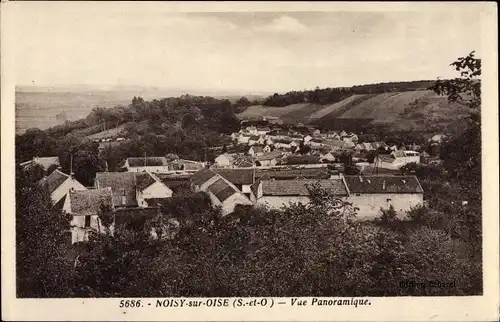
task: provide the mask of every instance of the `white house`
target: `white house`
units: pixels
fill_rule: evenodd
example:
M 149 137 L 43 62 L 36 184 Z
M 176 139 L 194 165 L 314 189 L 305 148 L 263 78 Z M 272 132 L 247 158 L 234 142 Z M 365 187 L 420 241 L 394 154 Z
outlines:
M 276 140 L 274 143 L 274 147 L 277 149 L 283 149 L 287 150 L 291 149 L 292 145 L 291 143 L 294 141 L 282 140 Z
M 249 155 L 254 156 L 260 156 L 265 154 L 271 152 L 271 147 L 268 145 L 263 146 L 261 145 L 255 145 L 251 146 L 248 152 Z
M 281 152 L 277 151 L 272 151 L 274 152 L 267 153 L 263 155 L 255 157 L 256 161 L 257 166 L 273 166 L 277 164 L 278 163 L 278 159 L 283 155 Z
M 323 161 L 330 162 L 334 162 L 336 159 L 334 155 L 330 152 L 327 153 L 322 155 L 321 156 L 321 160 Z
M 104 211 L 108 211 L 112 212 L 114 209 L 112 198 L 112 193 L 111 188 L 107 188 L 75 191 L 70 191 L 64 202 L 63 208 L 63 212 L 72 215 L 71 226 L 71 242 L 74 243 L 88 240 L 89 234 L 93 231 L 97 233 L 104 233 L 108 230 L 99 217 Z M 113 233 L 113 226 L 109 225 L 109 232 Z
M 254 135 L 250 137 L 248 141 L 248 145 L 252 145 L 259 144 L 259 141 L 260 137 L 256 135 Z
M 191 179 L 195 191 L 205 191 L 209 196 L 213 206 L 220 206 L 222 209 L 222 214 L 225 215 L 232 213 L 237 205 L 253 206 L 252 202 L 233 184 L 223 177 L 211 169 L 204 169 L 194 174 Z
M 250 126 L 246 127 L 246 132 L 252 135 L 257 135 L 258 133 L 257 128 L 254 126 Z
M 61 201 L 67 194 L 71 190 L 79 191 L 82 190 L 86 190 L 88 189 L 75 179 L 73 173 L 72 175 L 68 175 L 62 172 L 58 169 L 55 169 L 49 176 L 45 177 L 39 181 L 39 184 L 44 186 L 48 191 L 51 197 L 52 201 L 54 205 Z
M 216 166 L 221 167 L 230 167 L 232 164 L 234 160 L 234 158 L 232 155 L 225 153 L 226 154 L 222 154 L 215 158 L 215 162 Z
M 164 157 L 130 157 L 125 160 L 125 167 L 128 172 L 142 172 L 146 171 L 156 173 L 167 173 L 171 171 L 168 160 Z
M 273 209 L 278 209 L 291 203 L 295 203 L 299 202 L 307 205 L 310 202 L 309 195 L 308 185 L 318 183 L 324 189 L 328 189 L 336 195 L 340 197 L 347 197 L 348 193 L 342 179 L 327 179 L 315 180 L 307 179 L 285 180 L 264 180 L 266 179 L 255 182 L 251 187 L 251 201 L 258 205 L 265 205 Z
M 420 163 L 421 158 L 419 153 L 414 151 L 404 151 L 398 150 L 393 152 L 389 155 L 379 155 L 375 158 L 374 163 L 380 168 L 396 170 L 409 163 L 415 162 L 416 163 Z
M 404 219 L 408 210 L 412 207 L 423 203 L 423 190 L 418 180 L 415 176 L 343 176 L 349 192 L 348 201 L 358 208 L 358 219 L 372 219 L 381 215 L 380 208 L 388 209 L 392 204 L 400 219 Z
M 416 163 L 420 163 L 420 153 L 415 151 L 410 150 L 406 150 L 404 151 L 394 151 L 390 154 L 397 160 L 395 161 L 401 163 L 405 164 L 414 162 Z
M 144 208 L 149 207 L 156 207 L 163 199 L 172 197 L 173 193 L 171 189 L 162 182 L 158 177 L 151 173 L 135 173 L 136 190 L 136 194 L 137 202 L 139 206 Z
M 239 144 L 247 144 L 249 142 L 251 135 L 244 134 L 240 134 L 237 139 Z
M 313 139 L 314 138 L 310 135 L 306 135 L 303 139 L 304 143 L 306 143 Z
M 351 142 L 355 144 L 358 142 L 358 137 L 357 135 L 353 133 L 350 133 L 345 136 L 343 137 L 342 138 L 343 141 L 347 141 Z
M 172 190 L 165 185 L 158 177 L 151 173 L 147 172 L 141 172 L 137 173 L 129 172 L 97 172 L 94 185 L 96 189 L 107 188 L 111 188 L 113 195 L 113 203 L 116 208 L 143 207 L 142 208 L 154 206 L 163 199 L 172 197 Z

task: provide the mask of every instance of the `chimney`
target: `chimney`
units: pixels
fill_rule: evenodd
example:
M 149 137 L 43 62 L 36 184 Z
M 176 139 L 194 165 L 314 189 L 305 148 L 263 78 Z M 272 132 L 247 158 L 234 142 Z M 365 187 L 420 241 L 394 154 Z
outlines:
M 382 189 L 385 190 L 386 186 L 386 182 L 387 181 L 383 180 Z
M 126 198 L 125 191 L 123 188 L 122 192 L 122 196 L 121 199 L 122 205 L 125 205 L 126 203 Z
M 74 177 L 74 173 L 72 172 L 71 171 L 70 176 L 72 180 L 76 179 Z

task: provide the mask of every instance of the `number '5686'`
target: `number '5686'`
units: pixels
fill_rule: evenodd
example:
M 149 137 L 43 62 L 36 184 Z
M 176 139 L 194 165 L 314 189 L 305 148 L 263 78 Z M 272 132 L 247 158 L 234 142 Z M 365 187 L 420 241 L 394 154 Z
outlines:
M 141 300 L 121 300 L 119 306 L 121 308 L 127 308 L 140 307 L 141 305 Z

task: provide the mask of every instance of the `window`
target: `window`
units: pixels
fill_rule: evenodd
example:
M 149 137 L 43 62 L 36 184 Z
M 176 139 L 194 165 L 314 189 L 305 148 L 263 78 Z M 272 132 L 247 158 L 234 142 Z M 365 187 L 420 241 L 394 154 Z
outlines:
M 391 204 L 391 199 L 386 199 L 387 204 L 388 208 Z
M 361 194 L 360 193 L 356 193 L 356 196 L 361 196 Z
M 86 228 L 90 227 L 91 220 L 91 216 L 85 216 L 85 222 L 84 227 Z

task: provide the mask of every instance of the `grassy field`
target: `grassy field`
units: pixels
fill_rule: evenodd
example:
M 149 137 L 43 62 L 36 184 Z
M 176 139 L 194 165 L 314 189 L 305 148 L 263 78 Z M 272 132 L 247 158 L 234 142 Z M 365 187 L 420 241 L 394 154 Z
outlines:
M 309 104 L 295 104 L 283 107 L 252 106 L 237 116 L 247 118 L 259 118 L 266 115 L 278 117 L 288 124 L 304 123 L 325 125 L 331 123 L 339 123 L 358 120 L 365 120 L 379 124 L 389 124 L 394 130 L 439 131 L 447 129 L 468 114 L 467 109 L 457 104 L 450 104 L 445 97 L 441 97 L 429 90 L 421 90 L 417 91 L 410 91 L 390 93 L 354 95 L 334 104 L 325 105 Z
M 289 113 L 300 110 L 304 108 L 309 106 L 309 104 L 293 104 L 285 107 L 271 107 L 267 106 L 259 105 L 252 106 L 248 108 L 243 112 L 237 115 L 241 119 L 259 119 L 264 116 L 281 117 Z
M 125 123 L 114 128 L 87 136 L 87 138 L 94 140 L 95 139 L 109 138 L 119 134 L 125 127 Z

